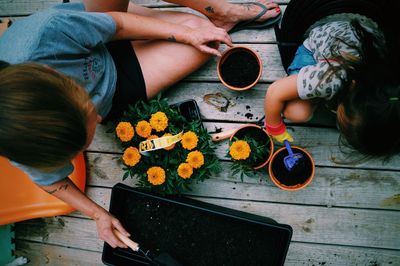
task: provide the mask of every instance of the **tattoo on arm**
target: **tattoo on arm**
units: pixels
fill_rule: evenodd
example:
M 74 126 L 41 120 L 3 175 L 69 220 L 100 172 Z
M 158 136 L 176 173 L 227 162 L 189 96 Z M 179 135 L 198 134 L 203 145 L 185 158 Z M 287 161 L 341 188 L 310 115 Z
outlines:
M 209 13 L 215 13 L 213 7 L 211 6 L 209 6 L 204 9 Z
M 67 184 L 62 184 L 64 185 L 60 185 L 58 188 L 51 190 L 45 190 L 47 193 L 52 194 L 53 194 L 58 191 L 63 190 L 67 190 L 67 189 L 69 185 Z
M 172 35 L 166 39 L 171 42 L 176 42 L 176 38 Z

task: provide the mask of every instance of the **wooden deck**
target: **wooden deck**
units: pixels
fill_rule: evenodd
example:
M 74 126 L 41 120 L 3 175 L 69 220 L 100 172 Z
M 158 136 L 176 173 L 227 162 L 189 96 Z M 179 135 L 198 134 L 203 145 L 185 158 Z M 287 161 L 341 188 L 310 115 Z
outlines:
M 386 163 L 379 160 L 371 160 L 357 164 L 339 164 L 345 158 L 338 148 L 338 133 L 331 122 L 317 117 L 313 122 L 306 125 L 289 125 L 288 129 L 295 138 L 295 145 L 306 148 L 314 157 L 316 165 L 315 180 L 306 188 L 297 192 L 287 192 L 276 187 L 269 178 L 266 169 L 259 170 L 259 177 L 254 179 L 246 178 L 242 183 L 238 177 L 229 174 L 230 162 L 224 158 L 227 148 L 227 142 L 219 143 L 218 152 L 222 165 L 227 170 L 209 180 L 193 186 L 193 191 L 188 195 L 199 200 L 272 218 L 278 222 L 292 225 L 294 232 L 285 265 L 400 265 L 400 156 L 396 156 Z M 227 130 L 236 127 L 240 124 L 255 121 L 263 115 L 263 99 L 269 84 L 285 75 L 280 60 L 273 29 L 261 31 L 242 31 L 232 35 L 233 42 L 244 44 L 256 49 L 261 54 L 264 61 L 264 70 L 261 81 L 253 90 L 239 93 L 228 90 L 218 80 L 216 72 L 216 59 L 212 60 L 198 71 L 169 90 L 166 95 L 172 103 L 193 97 L 199 105 L 206 127 L 213 132 L 215 127 Z M 85 217 L 77 211 L 66 216 L 26 221 L 16 224 L 16 236 L 17 254 L 28 257 L 33 265 L 101 265 L 101 254 L 103 243 L 97 237 L 95 222 Z M 107 126 L 100 126 L 93 142 L 86 152 L 88 171 L 87 194 L 95 201 L 107 209 L 110 199 L 111 187 L 122 180 L 122 170 L 116 159 L 121 155 L 121 151 L 111 134 L 106 134 Z M 59 2 L 54 0 L 18 0 L 10 1 L 0 0 L 0 17 L 26 15 Z M 203 96 L 212 93 L 223 93 L 232 103 L 225 113 L 203 101 Z M 189 10 L 156 0 L 135 1 L 156 8 L 168 8 Z M 123 183 L 134 186 L 136 180 L 128 179 Z M 284 9 L 287 1 L 279 1 Z

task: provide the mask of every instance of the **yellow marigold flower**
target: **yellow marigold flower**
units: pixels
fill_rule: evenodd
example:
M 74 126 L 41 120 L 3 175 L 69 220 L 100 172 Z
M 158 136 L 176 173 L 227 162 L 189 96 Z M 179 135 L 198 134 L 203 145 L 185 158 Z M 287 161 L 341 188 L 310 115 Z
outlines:
M 136 133 L 140 136 L 144 138 L 146 138 L 150 136 L 151 135 L 151 131 L 152 129 L 150 125 L 147 121 L 141 120 L 143 121 L 139 121 L 136 126 Z
M 198 141 L 198 137 L 194 132 L 190 131 L 189 131 L 185 133 L 184 133 L 182 137 L 181 143 L 184 149 L 191 150 L 197 147 Z
M 173 144 L 169 146 L 164 148 L 166 150 L 172 150 L 175 146 L 175 144 Z M 166 133 L 162 136 L 164 137 L 165 136 L 172 136 L 172 134 L 170 133 Z
M 204 158 L 203 154 L 199 151 L 193 151 L 188 154 L 186 161 L 190 166 L 197 169 L 201 167 L 204 163 Z
M 141 156 L 137 148 L 133 147 L 128 147 L 124 152 L 122 158 L 124 162 L 127 166 L 135 166 L 140 160 Z
M 163 168 L 156 166 L 152 167 L 150 167 L 147 171 L 147 177 L 149 182 L 153 185 L 160 185 L 164 183 L 166 178 L 165 171 Z
M 242 140 L 238 140 L 238 141 L 233 142 L 231 146 L 230 145 L 229 153 L 233 159 L 238 160 L 244 160 L 248 158 L 250 154 L 251 150 L 250 146 L 249 145 L 246 141 Z
M 152 113 L 150 120 L 150 124 L 152 128 L 158 132 L 165 130 L 165 129 L 168 125 L 168 117 L 162 112 L 157 112 L 153 114 Z
M 187 163 L 181 163 L 178 168 L 177 170 L 178 174 L 181 178 L 186 179 L 190 178 L 193 173 L 193 168 Z
M 116 129 L 116 133 L 119 139 L 124 142 L 130 141 L 133 138 L 134 134 L 134 129 L 130 123 L 128 122 L 121 122 L 117 125 Z

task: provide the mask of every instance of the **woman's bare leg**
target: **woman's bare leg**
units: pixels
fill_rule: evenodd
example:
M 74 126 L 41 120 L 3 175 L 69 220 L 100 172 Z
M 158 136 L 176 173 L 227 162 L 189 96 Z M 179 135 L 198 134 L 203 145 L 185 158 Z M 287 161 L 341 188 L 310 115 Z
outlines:
M 146 86 L 147 97 L 152 98 L 159 92 L 177 82 L 196 70 L 208 60 L 210 55 L 202 53 L 198 50 L 191 46 L 179 43 L 157 40 L 150 41 L 133 41 L 132 44 L 141 66 Z M 144 12 L 148 16 L 194 28 L 199 27 L 208 26 L 211 22 L 194 15 L 180 12 L 148 10 L 144 7 L 140 7 L 140 11 L 137 8 L 133 13 L 140 12 L 143 16 Z

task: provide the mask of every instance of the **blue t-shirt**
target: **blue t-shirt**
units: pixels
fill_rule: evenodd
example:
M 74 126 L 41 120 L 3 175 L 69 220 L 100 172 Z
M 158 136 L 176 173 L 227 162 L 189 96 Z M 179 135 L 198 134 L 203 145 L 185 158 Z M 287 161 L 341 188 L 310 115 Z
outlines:
M 96 107 L 98 114 L 104 117 L 110 111 L 116 84 L 116 69 L 113 60 L 106 47 L 105 43 L 111 40 L 116 31 L 116 25 L 112 17 L 104 13 L 86 12 L 83 3 L 69 3 L 55 6 L 48 10 L 36 13 L 26 18 L 15 21 L 12 25 L 0 38 L 0 59 L 13 64 L 31 62 L 45 64 L 72 78 L 85 88 L 89 94 L 93 103 Z M 41 172 L 14 162 L 14 164 L 30 175 L 33 181 L 41 185 L 50 185 L 65 178 L 74 170 L 71 162 L 60 170 L 50 173 Z

